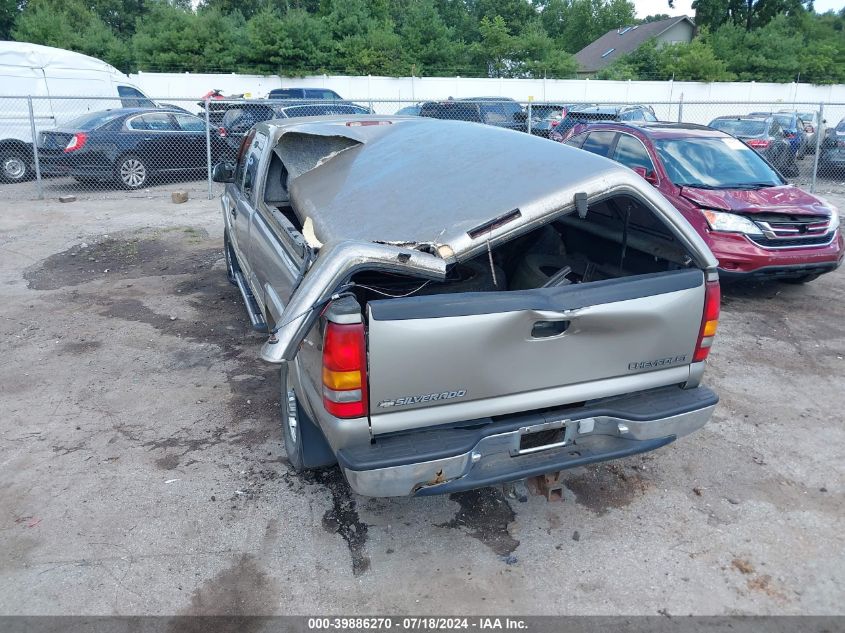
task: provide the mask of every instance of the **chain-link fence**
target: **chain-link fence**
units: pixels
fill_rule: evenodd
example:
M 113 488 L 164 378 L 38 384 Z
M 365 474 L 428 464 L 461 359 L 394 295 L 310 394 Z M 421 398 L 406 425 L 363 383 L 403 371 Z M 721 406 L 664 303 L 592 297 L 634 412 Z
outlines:
M 614 121 L 633 124 L 656 121 L 714 126 L 739 138 L 763 157 L 788 180 L 806 189 L 845 193 L 845 103 L 684 102 L 620 103 L 519 102 L 506 98 L 454 99 L 420 102 L 389 100 L 213 100 L 21 96 L 0 98 L 0 190 L 7 201 L 17 198 L 54 198 L 69 194 L 81 197 L 169 196 L 174 189 L 185 190 L 192 196 L 215 196 L 219 188 L 211 180 L 212 165 L 219 161 L 235 159 L 243 136 L 257 121 L 305 116 L 397 114 L 483 123 L 551 139 L 562 142 L 591 122 Z

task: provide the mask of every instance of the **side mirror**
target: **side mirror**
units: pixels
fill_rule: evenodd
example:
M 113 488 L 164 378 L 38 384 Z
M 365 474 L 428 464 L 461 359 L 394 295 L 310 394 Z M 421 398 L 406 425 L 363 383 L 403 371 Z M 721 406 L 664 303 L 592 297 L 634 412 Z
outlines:
M 635 166 L 632 170 L 636 173 L 649 183 L 656 186 L 657 182 L 656 172 L 646 170 L 646 168 L 639 166 Z
M 232 163 L 227 161 L 225 162 L 219 162 L 213 166 L 212 175 L 212 179 L 214 182 L 225 183 L 230 183 L 234 182 L 234 177 L 235 165 Z

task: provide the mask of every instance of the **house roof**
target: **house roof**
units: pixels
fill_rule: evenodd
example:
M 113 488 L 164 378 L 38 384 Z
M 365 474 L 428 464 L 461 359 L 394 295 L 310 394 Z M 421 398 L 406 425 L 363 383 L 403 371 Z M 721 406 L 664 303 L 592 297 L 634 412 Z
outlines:
M 664 20 L 612 29 L 574 55 L 579 65 L 580 72 L 594 72 L 604 68 L 617 59 L 637 49 L 650 38 L 657 37 L 684 20 L 694 27 L 694 23 L 688 16 L 677 16 Z

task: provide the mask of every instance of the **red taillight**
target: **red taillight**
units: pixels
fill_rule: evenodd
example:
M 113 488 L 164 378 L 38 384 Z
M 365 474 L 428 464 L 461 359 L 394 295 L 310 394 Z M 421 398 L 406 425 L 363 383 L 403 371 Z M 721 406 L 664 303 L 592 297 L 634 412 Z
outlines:
M 558 120 L 551 120 L 550 123 L 550 127 L 556 127 L 561 122 Z
M 785 133 L 784 137 L 789 139 L 797 137 L 796 136 L 796 134 L 792 133 Z
M 761 139 L 751 139 L 746 141 L 749 147 L 756 149 L 764 149 L 768 147 L 770 143 L 769 140 Z
M 705 288 L 705 300 L 703 314 L 698 339 L 693 357 L 693 362 L 697 362 L 704 361 L 708 356 L 717 328 L 720 309 L 720 287 L 718 281 L 707 281 Z
M 221 127 L 218 129 L 218 133 L 220 137 L 224 138 L 226 137 L 228 133 L 225 127 Z
M 87 140 L 87 134 L 81 132 L 73 135 L 73 136 L 64 150 L 65 153 L 76 151 L 82 148 L 85 144 Z
M 323 342 L 323 363 L 322 374 L 324 407 L 329 414 L 341 418 L 354 418 L 366 416 L 368 405 L 365 336 L 363 323 L 347 324 L 339 324 L 327 321 Z

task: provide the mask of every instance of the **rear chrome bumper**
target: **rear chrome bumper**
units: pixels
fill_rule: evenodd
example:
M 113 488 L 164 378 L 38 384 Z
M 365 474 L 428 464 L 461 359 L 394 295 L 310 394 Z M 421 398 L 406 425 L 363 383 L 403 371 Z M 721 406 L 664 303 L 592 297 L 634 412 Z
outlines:
M 579 418 L 536 414 L 536 420 L 522 418 L 522 425 L 509 431 L 483 436 L 471 449 L 456 455 L 436 459 L 376 468 L 356 470 L 353 464 L 340 460 L 342 469 L 350 485 L 357 493 L 368 496 L 423 496 L 461 491 L 650 451 L 663 446 L 704 426 L 710 418 L 716 405 L 714 394 L 713 400 L 705 406 L 669 416 L 642 420 L 641 416 L 595 415 Z M 554 429 L 561 430 L 550 444 L 520 449 L 522 435 Z

